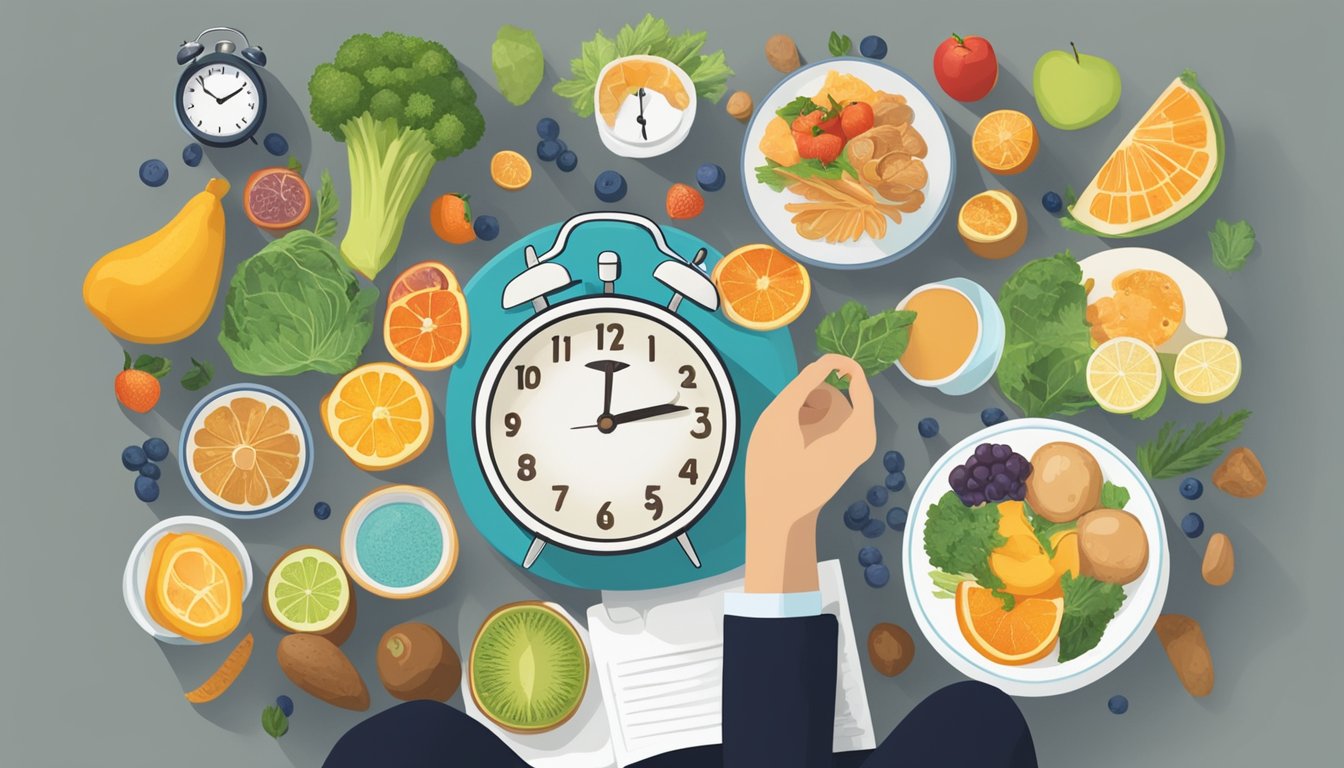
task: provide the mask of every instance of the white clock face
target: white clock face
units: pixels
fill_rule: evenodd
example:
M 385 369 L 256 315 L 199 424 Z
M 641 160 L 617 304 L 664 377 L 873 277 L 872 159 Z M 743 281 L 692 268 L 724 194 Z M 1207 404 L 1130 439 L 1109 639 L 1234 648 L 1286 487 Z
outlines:
M 619 109 L 612 132 L 620 140 L 635 145 L 661 141 L 676 131 L 685 115 L 684 111 L 673 106 L 663 94 L 653 89 L 639 88 L 628 96 Z
M 194 132 L 209 138 L 225 139 L 246 132 L 257 119 L 260 102 L 257 85 L 246 72 L 231 64 L 214 63 L 196 72 L 182 86 L 181 100 L 184 118 Z
M 538 535 L 581 550 L 620 551 L 650 545 L 684 529 L 713 500 L 726 477 L 737 440 L 737 408 L 730 381 L 718 357 L 686 322 L 659 307 L 626 298 L 592 297 L 552 308 L 515 332 L 488 367 L 477 407 L 477 443 L 490 485 L 518 520 Z

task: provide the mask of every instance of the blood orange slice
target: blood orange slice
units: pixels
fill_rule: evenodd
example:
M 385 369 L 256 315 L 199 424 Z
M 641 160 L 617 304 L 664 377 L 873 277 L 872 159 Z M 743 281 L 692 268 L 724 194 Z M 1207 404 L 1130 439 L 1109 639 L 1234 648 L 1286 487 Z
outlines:
M 431 289 L 457 290 L 459 284 L 453 272 L 443 263 L 432 261 L 425 261 L 412 266 L 401 273 L 390 287 L 387 300 L 389 306 L 417 291 Z
M 308 216 L 311 206 L 311 191 L 303 179 L 294 169 L 277 167 L 259 169 L 251 175 L 244 189 L 244 203 L 246 215 L 258 227 L 274 231 L 288 230 L 300 225 Z
M 406 296 L 388 306 L 384 323 L 384 340 L 389 353 L 399 362 L 408 367 L 420 370 L 441 370 L 450 366 L 459 359 L 465 348 L 469 330 L 467 307 L 464 295 L 454 288 L 421 290 Z

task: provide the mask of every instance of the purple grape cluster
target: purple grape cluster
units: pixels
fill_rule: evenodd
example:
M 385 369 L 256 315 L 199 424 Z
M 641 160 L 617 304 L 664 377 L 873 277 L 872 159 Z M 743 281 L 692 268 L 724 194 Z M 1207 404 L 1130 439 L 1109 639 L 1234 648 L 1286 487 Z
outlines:
M 963 504 L 972 507 L 988 502 L 996 502 L 1008 499 L 1020 501 L 1025 498 L 1025 482 L 1032 472 L 1031 462 L 1005 444 L 983 443 L 977 446 L 971 458 L 951 471 L 949 481 L 952 489 L 958 496 Z

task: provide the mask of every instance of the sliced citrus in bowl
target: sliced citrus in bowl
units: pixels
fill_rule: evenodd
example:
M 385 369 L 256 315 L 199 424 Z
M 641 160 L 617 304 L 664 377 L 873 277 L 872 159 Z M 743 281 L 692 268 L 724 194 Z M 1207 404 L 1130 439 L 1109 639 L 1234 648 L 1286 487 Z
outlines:
M 338 645 L 348 637 L 354 625 L 354 594 L 345 571 L 335 556 L 317 547 L 299 547 L 283 555 L 272 568 L 267 580 L 264 607 L 267 617 L 284 631 L 321 634 Z
M 801 264 L 769 245 L 755 244 L 741 247 L 724 256 L 716 265 L 711 274 L 720 296 L 724 313 L 734 323 L 753 330 L 766 331 L 784 327 L 800 316 L 810 300 L 811 287 L 809 274 Z
M 494 155 L 491 160 L 490 167 L 491 178 L 500 187 L 507 190 L 519 190 L 526 186 L 532 180 L 532 169 L 528 160 L 516 151 L 508 150 L 502 150 Z
M 411 461 L 422 453 L 432 436 L 434 420 L 433 404 L 427 389 L 405 368 L 391 363 L 370 363 L 354 369 L 341 378 L 321 405 L 323 423 L 330 437 L 355 465 L 370 471 L 386 470 Z
M 469 322 L 465 297 L 458 290 L 438 289 L 426 289 L 405 296 L 387 307 L 384 320 L 384 342 L 389 352 L 398 362 L 418 370 L 441 370 L 450 366 L 459 359 L 465 349 L 469 331 Z
M 1086 381 L 1090 393 L 1102 409 L 1111 413 L 1126 414 L 1140 410 L 1156 397 L 1162 385 L 1162 368 L 1156 351 L 1145 342 L 1129 337 L 1119 337 L 1105 342 L 1094 350 L 1088 361 L 1086 369 Z
M 1031 119 L 1022 112 L 1004 109 L 988 113 L 978 122 L 972 137 L 973 152 L 978 162 L 991 172 L 1000 175 L 1012 175 L 1026 170 L 1033 163 L 1039 148 L 1039 135 Z
M 1063 598 L 1018 598 L 1012 610 L 1005 610 L 1003 601 L 990 590 L 979 586 L 970 581 L 964 581 L 956 587 L 955 602 L 958 624 L 965 639 L 977 652 L 993 662 L 1014 666 L 1029 664 L 1046 657 L 1057 644 L 1063 613 Z
M 1028 229 L 1026 212 L 1020 200 L 1007 190 L 989 190 L 973 196 L 962 206 L 958 215 L 957 229 L 965 244 L 975 255 L 988 259 L 1000 259 L 1009 257 L 1016 253 L 1026 241 Z
M 244 580 L 243 569 L 236 556 L 223 545 L 206 535 L 194 533 L 167 533 L 156 543 L 146 584 L 145 606 L 150 615 L 160 626 L 189 640 L 202 643 L 215 642 L 228 636 L 241 622 Z
M 1207 404 L 1222 400 L 1234 391 L 1241 377 L 1242 363 L 1239 351 L 1235 344 L 1225 339 L 1210 338 L 1193 341 L 1178 351 L 1173 368 L 1173 385 L 1180 395 L 1191 402 Z

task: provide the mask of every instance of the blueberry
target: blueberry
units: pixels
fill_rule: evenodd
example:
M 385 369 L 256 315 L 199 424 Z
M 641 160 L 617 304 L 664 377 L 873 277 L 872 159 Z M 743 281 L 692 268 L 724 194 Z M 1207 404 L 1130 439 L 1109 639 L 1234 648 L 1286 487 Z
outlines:
M 879 507 L 885 505 L 889 497 L 889 491 L 883 486 L 873 486 L 868 491 L 866 495 L 866 500 L 870 506 Z
M 288 695 L 281 695 L 276 698 L 276 705 L 286 717 L 292 716 L 294 708 L 293 700 Z
M 918 433 L 924 438 L 931 438 L 939 434 L 939 424 L 937 420 L 931 417 L 927 417 L 918 422 Z
M 146 451 L 140 446 L 133 446 L 124 447 L 121 457 L 122 464 L 128 471 L 137 471 L 144 465 L 147 460 Z
M 182 153 L 183 162 L 190 167 L 195 167 L 199 165 L 203 156 L 203 152 L 202 147 L 198 144 L 193 142 L 185 146 Z
M 908 513 L 905 508 L 897 506 L 888 510 L 886 518 L 887 525 L 894 530 L 903 531 L 907 521 Z
M 331 508 L 329 504 L 325 502 L 318 502 L 314 505 L 313 512 L 316 518 L 320 520 L 325 520 L 331 515 Z
M 1006 414 L 1002 409 L 995 407 L 990 407 L 982 410 L 980 415 L 982 422 L 985 426 L 992 426 L 1006 420 Z
M 540 141 L 537 146 L 537 155 L 539 159 L 549 162 L 556 160 L 559 155 L 563 151 L 559 142 L 553 139 L 549 139 Z
M 155 480 L 161 479 L 161 468 L 155 462 L 146 462 L 140 469 L 139 471 L 142 476 Z
M 136 477 L 134 483 L 134 491 L 138 499 L 144 502 L 154 502 L 159 496 L 160 489 L 157 481 L 149 477 L 141 475 Z
M 905 465 L 905 460 L 903 456 L 899 451 L 892 450 L 885 453 L 883 457 L 883 464 L 885 469 L 890 473 L 903 472 Z
M 154 461 L 162 461 L 168 457 L 169 451 L 169 445 L 161 438 L 154 437 L 146 440 L 142 445 L 143 451 L 148 459 Z
M 1063 208 L 1063 201 L 1059 194 L 1053 191 L 1049 191 L 1042 197 L 1042 205 L 1050 214 L 1059 214 Z
M 862 39 L 859 46 L 859 50 L 862 56 L 871 59 L 883 59 L 887 55 L 888 49 L 887 43 L 882 37 L 875 35 L 869 35 Z
M 696 172 L 696 179 L 699 186 L 706 191 L 716 191 L 720 189 L 724 186 L 726 180 L 726 176 L 723 168 L 716 164 L 708 163 L 700 165 Z
M 537 122 L 537 132 L 540 138 L 547 140 L 554 140 L 558 138 L 560 131 L 559 123 L 554 119 L 546 116 Z
M 561 171 L 568 172 L 572 171 L 576 168 L 578 160 L 575 153 L 566 149 L 560 153 L 556 160 L 557 166 Z
M 883 559 L 881 552 L 876 547 L 870 546 L 866 546 L 861 548 L 858 554 L 858 561 L 860 565 L 865 567 L 881 563 Z
M 1201 481 L 1193 477 L 1186 477 L 1180 485 L 1180 492 L 1183 497 L 1189 500 L 1195 500 L 1201 498 L 1203 491 L 1203 485 Z
M 556 140 L 560 147 L 560 152 L 562 153 L 568 150 L 567 143 L 562 139 L 556 139 Z
M 484 241 L 489 241 L 494 239 L 498 236 L 500 231 L 498 222 L 496 217 L 489 215 L 483 215 L 475 218 L 473 222 L 474 231 L 478 238 Z
M 872 539 L 878 538 L 886 531 L 886 527 L 881 519 L 870 519 L 862 529 L 862 534 L 866 537 Z
M 1191 512 L 1184 517 L 1181 522 L 1181 527 L 1186 536 L 1190 538 L 1197 538 L 1204 532 L 1204 523 L 1201 516 L 1197 513 Z
M 150 159 L 143 162 L 139 168 L 139 177 L 142 182 L 148 186 L 153 187 L 158 187 L 163 185 L 168 179 L 168 171 L 167 167 L 161 160 L 155 159 Z
M 595 194 L 602 202 L 611 203 L 619 201 L 625 197 L 628 188 L 626 180 L 619 172 L 612 170 L 605 170 L 598 175 L 594 183 Z
M 289 150 L 289 145 L 284 136 L 278 133 L 268 133 L 263 141 L 264 148 L 273 155 L 278 156 L 285 155 Z
M 864 573 L 865 582 L 871 587 L 876 588 L 880 588 L 886 585 L 890 579 L 890 572 L 887 566 L 881 563 L 866 566 Z
M 858 531 L 863 529 L 870 519 L 870 511 L 868 505 L 863 501 L 856 501 L 847 508 L 843 516 L 846 527 L 852 530 Z
M 885 487 L 891 491 L 896 492 L 903 490 L 907 484 L 906 475 L 902 472 L 895 472 L 888 475 L 885 481 Z
M 1128 709 L 1129 703 L 1127 699 L 1124 695 L 1114 695 L 1107 702 L 1108 709 L 1114 714 L 1119 715 L 1125 714 Z

